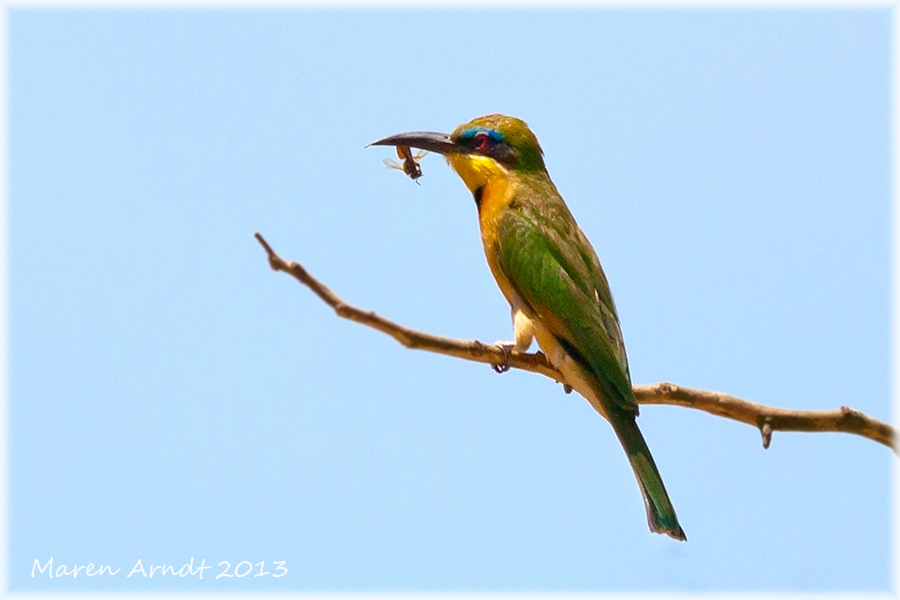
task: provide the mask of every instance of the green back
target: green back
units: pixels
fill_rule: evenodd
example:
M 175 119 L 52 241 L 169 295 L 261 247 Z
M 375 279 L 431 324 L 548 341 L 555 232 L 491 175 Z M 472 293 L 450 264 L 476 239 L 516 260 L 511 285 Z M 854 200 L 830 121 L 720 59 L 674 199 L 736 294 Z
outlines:
M 624 342 L 607 280 L 593 247 L 578 226 L 544 169 L 534 172 L 514 174 L 514 199 L 500 218 L 496 251 L 500 268 L 518 292 L 571 356 L 593 375 L 595 390 L 610 408 L 637 415 L 638 409 L 633 393 Z

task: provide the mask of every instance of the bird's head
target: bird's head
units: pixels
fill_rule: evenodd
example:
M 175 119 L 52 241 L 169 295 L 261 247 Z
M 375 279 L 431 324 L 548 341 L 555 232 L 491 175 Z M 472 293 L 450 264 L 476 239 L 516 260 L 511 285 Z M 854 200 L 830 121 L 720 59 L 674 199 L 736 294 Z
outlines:
M 469 189 L 473 191 L 499 178 L 505 180 L 517 174 L 545 171 L 541 148 L 536 137 L 524 122 L 518 118 L 497 114 L 479 117 L 459 126 L 450 134 L 430 132 L 414 132 L 392 135 L 369 145 L 409 146 L 442 154 L 464 181 Z

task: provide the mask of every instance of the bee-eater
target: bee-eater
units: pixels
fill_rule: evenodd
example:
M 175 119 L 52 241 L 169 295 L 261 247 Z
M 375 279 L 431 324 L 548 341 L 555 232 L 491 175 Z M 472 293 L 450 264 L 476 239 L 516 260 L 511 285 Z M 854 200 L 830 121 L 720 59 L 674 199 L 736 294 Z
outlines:
M 568 385 L 580 393 L 611 424 L 628 457 L 642 493 L 651 530 L 681 540 L 686 539 L 648 447 L 636 423 L 638 408 L 633 391 L 624 343 L 610 289 L 595 250 L 577 224 L 549 176 L 537 138 L 521 119 L 495 114 L 477 118 L 456 128 L 452 134 L 417 132 L 399 134 L 376 141 L 372 145 L 409 146 L 442 154 L 473 195 L 478 214 L 482 241 L 489 268 L 511 308 L 515 340 L 507 348 L 526 351 L 534 339 Z

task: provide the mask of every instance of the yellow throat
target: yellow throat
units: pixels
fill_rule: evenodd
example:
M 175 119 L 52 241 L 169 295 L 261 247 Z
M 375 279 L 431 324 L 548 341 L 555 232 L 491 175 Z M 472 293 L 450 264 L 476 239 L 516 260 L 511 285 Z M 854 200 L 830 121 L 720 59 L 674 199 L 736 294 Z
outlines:
M 474 194 L 476 190 L 481 189 L 481 196 L 479 206 L 479 218 L 483 240 L 486 246 L 496 238 L 496 221 L 498 216 L 511 200 L 509 171 L 494 160 L 485 156 L 473 155 L 450 154 L 445 157 L 450 165 L 462 179 L 470 191 Z
M 494 160 L 485 156 L 473 155 L 450 154 L 445 157 L 450 165 L 462 179 L 470 191 L 475 194 L 476 190 L 481 189 L 478 207 L 479 223 L 483 246 L 488 265 L 504 296 L 513 305 L 518 304 L 512 285 L 497 264 L 496 247 L 498 240 L 498 228 L 500 217 L 513 198 L 516 187 L 514 182 L 510 177 L 510 172 Z

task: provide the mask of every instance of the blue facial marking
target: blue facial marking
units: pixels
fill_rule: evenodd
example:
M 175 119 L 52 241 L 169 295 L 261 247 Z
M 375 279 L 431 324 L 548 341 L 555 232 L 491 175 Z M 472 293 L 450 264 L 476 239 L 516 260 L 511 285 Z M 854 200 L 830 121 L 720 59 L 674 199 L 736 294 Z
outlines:
M 499 132 L 482 126 L 476 126 L 464 131 L 461 136 L 464 139 L 471 139 L 478 133 L 482 132 L 488 134 L 492 140 L 498 143 L 503 142 L 503 136 Z

